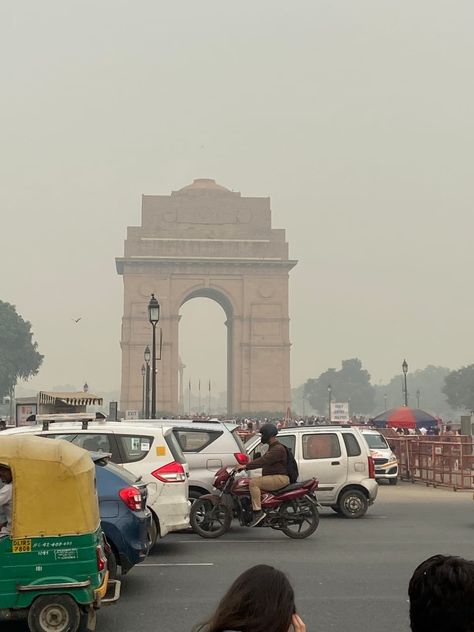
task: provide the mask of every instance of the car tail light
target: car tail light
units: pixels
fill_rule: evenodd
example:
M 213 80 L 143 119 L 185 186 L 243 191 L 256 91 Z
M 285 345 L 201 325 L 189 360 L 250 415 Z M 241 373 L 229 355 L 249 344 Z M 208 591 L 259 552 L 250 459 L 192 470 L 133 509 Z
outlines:
M 101 546 L 97 546 L 96 549 L 97 567 L 99 572 L 101 572 L 105 570 L 107 561 L 105 555 Z
M 375 479 L 375 464 L 373 458 L 374 457 L 369 456 L 368 459 L 368 468 L 369 478 Z
M 174 461 L 152 472 L 152 475 L 159 480 L 166 483 L 169 482 L 184 482 L 186 479 L 185 471 L 183 465 L 175 461 Z
M 240 465 L 244 465 L 248 463 L 249 462 L 249 458 L 247 454 L 239 452 L 235 453 L 234 452 L 234 457 L 235 457 L 237 461 Z
M 127 506 L 127 507 L 133 511 L 142 511 L 142 498 L 139 490 L 135 487 L 131 486 L 131 487 L 124 488 L 119 491 L 119 495 L 122 500 Z

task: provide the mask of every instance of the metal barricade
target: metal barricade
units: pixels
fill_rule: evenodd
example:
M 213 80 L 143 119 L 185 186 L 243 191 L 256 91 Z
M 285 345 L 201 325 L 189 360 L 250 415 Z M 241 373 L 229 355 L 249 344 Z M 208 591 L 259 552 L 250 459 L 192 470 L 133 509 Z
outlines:
M 472 437 L 463 435 L 433 437 L 408 435 L 400 437 L 386 437 L 399 461 L 399 474 L 401 479 L 413 482 L 423 482 L 427 485 L 451 487 L 454 491 L 464 489 L 469 490 L 474 489 L 474 458 Z

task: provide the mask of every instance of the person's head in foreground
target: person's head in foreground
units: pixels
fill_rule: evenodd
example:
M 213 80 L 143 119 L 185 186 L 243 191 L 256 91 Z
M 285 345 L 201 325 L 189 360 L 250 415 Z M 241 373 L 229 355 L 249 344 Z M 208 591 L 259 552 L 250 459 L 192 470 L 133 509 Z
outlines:
M 416 568 L 410 581 L 408 590 L 410 602 L 410 622 L 412 632 L 474 632 L 474 562 L 455 556 L 434 555 L 423 562 Z
M 248 569 L 235 580 L 220 602 L 215 612 L 209 620 L 197 629 L 207 632 L 222 632 L 226 631 L 245 632 L 305 632 L 305 625 L 295 611 L 294 592 L 289 580 L 284 573 L 270 566 L 261 564 Z

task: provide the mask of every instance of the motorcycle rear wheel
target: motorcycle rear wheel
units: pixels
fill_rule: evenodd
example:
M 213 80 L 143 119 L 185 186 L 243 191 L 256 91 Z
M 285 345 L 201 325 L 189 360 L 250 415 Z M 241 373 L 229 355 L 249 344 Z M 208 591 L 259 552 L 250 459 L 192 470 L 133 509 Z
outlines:
M 317 508 L 312 502 L 304 501 L 290 501 L 283 504 L 280 509 L 280 513 L 283 514 L 280 526 L 283 533 L 287 536 L 293 539 L 303 539 L 313 534 L 316 530 L 319 524 L 319 513 Z
M 211 539 L 220 537 L 229 530 L 232 520 L 232 513 L 229 507 L 222 504 L 215 504 L 208 499 L 199 498 L 192 504 L 190 516 L 190 523 L 194 531 L 203 538 Z

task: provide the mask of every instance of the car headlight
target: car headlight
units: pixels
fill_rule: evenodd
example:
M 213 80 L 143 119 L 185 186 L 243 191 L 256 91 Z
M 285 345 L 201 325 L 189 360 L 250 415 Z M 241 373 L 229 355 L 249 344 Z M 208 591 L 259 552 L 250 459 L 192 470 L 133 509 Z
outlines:
M 391 457 L 391 460 L 397 461 L 397 456 L 393 453 L 392 452 L 390 459 Z

